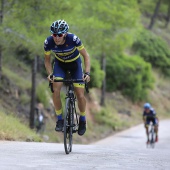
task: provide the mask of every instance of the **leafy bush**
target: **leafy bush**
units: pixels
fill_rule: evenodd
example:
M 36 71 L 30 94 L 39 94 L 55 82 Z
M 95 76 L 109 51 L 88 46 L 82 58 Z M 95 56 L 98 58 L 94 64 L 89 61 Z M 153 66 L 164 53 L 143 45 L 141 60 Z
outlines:
M 109 57 L 107 60 L 106 73 L 106 79 L 107 85 L 106 87 L 108 91 L 112 91 L 119 90 L 121 91 L 123 95 L 129 96 L 133 101 L 144 100 L 147 96 L 147 92 L 148 88 L 152 88 L 153 84 L 153 77 L 151 71 L 151 65 L 138 56 L 128 57 L 129 56 L 125 56 L 121 55 L 123 56 L 115 56 Z
M 102 81 L 104 77 L 104 72 L 100 69 L 100 65 L 98 61 L 96 59 L 92 59 L 91 62 L 91 80 L 93 81 L 90 81 L 90 87 L 96 87 L 100 88 L 102 84 Z
M 133 51 L 137 53 L 140 56 L 144 58 L 144 60 L 151 63 L 153 67 L 161 69 L 161 70 L 165 75 L 169 76 L 170 74 L 170 51 L 168 46 L 166 42 L 162 39 L 156 35 L 148 31 L 145 31 L 145 30 L 141 32 L 134 43 L 132 47 Z

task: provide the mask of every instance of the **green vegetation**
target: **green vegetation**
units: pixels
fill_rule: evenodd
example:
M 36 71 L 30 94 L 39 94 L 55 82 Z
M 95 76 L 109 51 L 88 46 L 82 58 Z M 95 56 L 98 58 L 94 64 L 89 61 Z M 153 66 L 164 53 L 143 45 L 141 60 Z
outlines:
M 144 13 L 143 9 L 147 6 L 150 9 L 154 9 L 154 4 L 152 0 L 144 3 L 144 2 L 137 3 L 136 0 L 132 0 L 127 3 L 126 0 L 114 1 L 104 1 L 100 0 L 96 2 L 95 0 L 89 1 L 91 2 L 74 0 L 71 7 L 69 2 L 64 1 L 56 8 L 53 6 L 54 0 L 47 2 L 36 3 L 38 2 L 31 0 L 28 2 L 21 1 L 15 4 L 8 2 L 5 7 L 10 11 L 13 17 L 14 23 L 9 22 L 11 18 L 8 13 L 4 13 L 4 18 L 2 28 L 2 33 L 6 34 L 5 28 L 13 29 L 7 33 L 13 35 L 17 40 L 14 44 L 13 40 L 3 39 L 0 40 L 2 42 L 9 40 L 8 45 L 12 45 L 10 53 L 8 51 L 5 43 L 1 43 L 5 48 L 4 52 L 9 55 L 13 51 L 15 55 L 20 56 L 21 60 L 31 65 L 33 56 L 38 55 L 43 55 L 43 51 L 42 48 L 44 39 L 50 34 L 48 31 L 51 23 L 55 20 L 60 18 L 55 18 L 56 9 L 57 11 L 58 17 L 63 18 L 70 24 L 70 31 L 78 35 L 91 55 L 91 61 L 92 65 L 91 74 L 92 82 L 90 83 L 90 87 L 101 87 L 104 76 L 106 74 L 107 90 L 110 91 L 114 91 L 119 90 L 135 102 L 135 101 L 147 99 L 147 91 L 153 87 L 153 80 L 151 70 L 148 64 L 138 58 L 143 57 L 146 62 L 151 62 L 152 65 L 161 69 L 165 74 L 169 75 L 168 51 L 166 47 L 166 43 L 163 44 L 161 38 L 158 38 L 150 33 L 145 31 L 140 22 L 140 10 Z M 37 99 L 46 106 L 48 105 L 48 95 L 44 85 L 38 85 L 37 92 Z M 133 53 L 137 53 L 138 57 L 123 57 L 126 50 L 130 48 L 133 43 Z M 103 55 L 107 58 L 107 69 L 105 74 L 101 69 L 100 62 Z M 161 56 L 162 61 L 154 60 L 160 56 Z M 50 7 L 50 12 L 45 11 Z M 139 69 L 140 62 L 143 64 Z M 27 6 L 26 10 L 23 10 L 25 6 Z M 112 86 L 112 81 L 114 81 L 114 85 Z M 63 9 L 65 9 L 65 13 L 63 13 Z M 73 16 L 74 20 L 69 16 Z M 32 15 L 33 12 L 37 15 Z M 79 17 L 76 17 L 78 12 Z M 120 74 L 117 76 L 117 71 Z M 129 71 L 122 71 L 124 70 L 131 70 Z M 144 40 L 148 37 L 147 41 Z
M 151 63 L 153 67 L 160 69 L 163 73 L 165 75 L 169 76 L 170 74 L 170 51 L 167 43 L 163 39 L 156 35 L 148 31 L 142 31 L 137 37 L 132 47 L 133 51 L 137 53 L 139 56 L 143 57 L 145 61 Z
M 35 142 L 41 141 L 41 138 L 32 131 L 25 125 L 20 122 L 18 118 L 17 118 L 12 115 L 7 115 L 0 111 L 0 140 L 9 140 L 26 141 L 37 141 Z
M 28 80 L 24 78 L 26 77 L 20 77 L 22 76 L 18 75 L 19 74 L 12 71 L 12 70 L 7 68 L 6 66 L 4 69 L 3 67 L 3 72 L 8 78 L 11 82 L 11 83 L 16 85 L 17 86 L 22 89 L 30 89 L 31 87 L 31 82 Z
M 128 96 L 134 101 L 136 101 L 146 99 L 147 95 L 147 91 L 149 88 L 153 88 L 153 83 L 154 83 L 150 64 L 146 63 L 143 59 L 138 56 L 134 56 L 130 57 L 122 55 L 123 56 L 115 56 L 108 58 L 107 66 L 106 71 L 106 75 L 108 76 L 107 81 L 107 87 L 108 91 L 117 91 L 117 90 L 121 91 L 124 95 Z
M 26 104 L 30 103 L 30 97 L 27 95 L 29 94 L 23 93 L 20 95 L 20 100 L 22 105 L 26 105 Z
M 114 1 L 104 1 L 100 0 L 98 1 L 94 0 L 90 1 L 79 0 L 75 0 L 71 2 L 66 1 L 58 2 L 60 4 L 55 7 L 56 1 L 52 0 L 48 1 L 49 2 L 44 1 L 40 3 L 34 0 L 26 1 L 19 0 L 19 2 L 14 0 L 13 2 L 4 2 L 4 13 L 2 25 L 0 26 L 1 34 L 6 35 L 0 41 L 4 53 L 9 56 L 14 53 L 16 57 L 30 65 L 34 56 L 36 55 L 43 56 L 43 43 L 46 37 L 50 35 L 49 29 L 52 22 L 58 19 L 63 18 L 67 21 L 70 26 L 70 31 L 78 35 L 90 54 L 91 58 L 92 68 L 91 75 L 94 80 L 91 84 L 91 87 L 101 87 L 101 81 L 105 75 L 101 70 L 99 61 L 104 52 L 108 56 L 112 56 L 115 51 L 123 53 L 123 51 L 133 43 L 133 38 L 136 33 L 141 27 L 139 20 L 140 14 L 136 0 L 132 0 L 127 3 L 126 0 Z M 56 12 L 59 17 L 60 18 L 56 18 Z M 12 34 L 13 39 L 9 38 Z M 10 51 L 7 49 L 10 48 Z
M 142 0 L 138 0 L 140 1 L 139 3 L 139 7 L 142 13 L 145 14 L 152 14 L 154 11 L 157 1 L 153 0 L 148 0 L 146 1 Z M 159 8 L 160 13 L 166 13 L 168 8 L 168 5 L 167 5 L 169 1 L 170 0 L 163 0 L 161 4 L 160 9 Z
M 37 99 L 37 101 L 43 104 L 45 108 L 49 107 L 50 102 L 49 104 L 49 102 L 51 93 L 49 88 L 48 87 L 48 82 L 46 81 L 43 81 L 39 82 L 39 83 L 37 87 L 36 93 Z
M 97 113 L 95 117 L 97 122 L 100 124 L 104 124 L 108 126 L 109 128 L 110 126 L 113 130 L 117 130 L 121 128 L 122 127 L 121 122 L 121 121 L 116 113 L 115 111 L 115 114 L 112 110 L 112 112 L 109 110 L 105 108 L 102 109 Z
M 91 73 L 91 79 L 94 80 L 90 82 L 90 87 L 95 87 L 100 88 L 101 87 L 103 78 L 105 73 L 100 69 L 100 65 L 98 61 L 96 60 L 92 60 L 91 63 L 91 71 L 92 75 Z

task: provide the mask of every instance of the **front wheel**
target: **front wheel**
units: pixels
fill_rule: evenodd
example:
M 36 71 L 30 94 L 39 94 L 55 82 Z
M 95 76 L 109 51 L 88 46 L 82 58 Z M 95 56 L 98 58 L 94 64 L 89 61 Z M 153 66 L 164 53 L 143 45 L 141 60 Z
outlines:
M 73 111 L 70 98 L 67 98 L 66 101 L 65 107 L 64 122 L 64 143 L 65 153 L 68 154 L 72 151 L 72 141 L 73 125 L 73 119 L 72 115 L 73 115 L 72 109 Z
M 151 148 L 154 148 L 155 146 L 155 137 L 154 126 L 151 126 L 150 135 L 150 144 Z

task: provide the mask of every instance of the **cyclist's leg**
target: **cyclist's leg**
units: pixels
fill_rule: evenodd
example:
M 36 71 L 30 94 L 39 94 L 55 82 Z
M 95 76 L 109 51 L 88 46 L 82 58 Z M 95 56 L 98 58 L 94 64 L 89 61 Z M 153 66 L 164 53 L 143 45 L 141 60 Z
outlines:
M 156 138 L 155 140 L 157 143 L 158 139 L 158 122 L 156 118 L 154 118 L 153 122 L 155 134 L 156 134 Z
M 85 121 L 85 114 L 86 104 L 86 100 L 84 94 L 84 88 L 80 87 L 77 87 L 75 84 L 75 93 L 77 98 L 79 110 L 80 110 L 80 116 L 83 118 L 81 119 Z
M 147 143 L 149 140 L 149 128 L 150 120 L 149 120 L 146 118 L 145 126 L 147 138 Z
M 79 135 L 83 135 L 85 133 L 86 129 L 86 119 L 85 115 L 86 103 L 86 99 L 84 95 L 84 82 L 79 82 L 81 83 L 74 83 L 76 98 L 77 96 L 78 105 L 80 113 L 80 117 L 78 133 Z M 76 59 L 77 64 L 77 68 L 72 72 L 72 75 L 73 79 L 82 79 L 83 75 L 83 72 L 82 65 L 80 57 L 77 61 Z
M 62 83 L 60 82 L 57 82 L 53 83 L 53 91 L 54 89 L 53 97 L 53 101 L 55 109 L 57 115 L 60 115 L 62 112 L 62 105 L 60 97 L 60 92 L 62 85 Z
M 84 94 L 84 88 L 80 87 L 75 87 L 75 92 L 77 97 L 78 105 L 80 113 L 79 123 L 78 134 L 82 136 L 86 131 L 86 117 L 85 113 L 86 105 L 86 100 Z
M 62 129 L 63 124 L 62 111 L 62 105 L 60 95 L 60 93 L 62 86 L 63 83 L 61 82 L 54 82 L 53 85 L 53 91 L 54 89 L 53 97 L 53 101 L 54 105 L 57 118 L 58 122 L 57 120 L 56 131 L 61 131 Z M 57 79 L 63 79 L 65 75 L 65 74 L 64 70 L 60 67 L 59 63 L 56 59 L 54 65 L 53 70 L 53 74 L 56 78 Z
M 84 94 L 84 82 L 79 82 L 81 83 L 74 83 L 75 91 L 76 96 L 78 101 L 78 105 L 80 112 L 80 116 L 81 114 L 80 120 L 86 121 L 85 120 L 85 116 L 86 100 Z M 76 60 L 76 62 L 77 66 L 75 70 L 72 71 L 72 75 L 73 79 L 82 79 L 83 75 L 83 71 L 81 59 L 80 58 Z

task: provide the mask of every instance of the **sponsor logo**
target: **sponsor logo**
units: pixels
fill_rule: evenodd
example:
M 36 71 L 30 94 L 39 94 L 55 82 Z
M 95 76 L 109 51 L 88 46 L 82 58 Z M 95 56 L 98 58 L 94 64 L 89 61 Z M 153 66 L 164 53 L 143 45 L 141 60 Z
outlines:
M 79 83 L 80 86 L 84 86 L 84 84 L 81 84 Z
M 78 37 L 76 43 L 77 45 L 80 41 L 80 39 Z
M 65 56 L 60 56 L 60 55 L 56 53 L 56 55 L 60 58 L 64 60 L 68 60 L 69 59 L 74 55 L 72 54 L 68 56 L 67 56 L 63 57 Z
M 47 38 L 44 43 L 47 44 L 48 44 Z
M 79 38 L 75 35 L 74 34 L 73 41 L 76 41 L 77 38 Z

